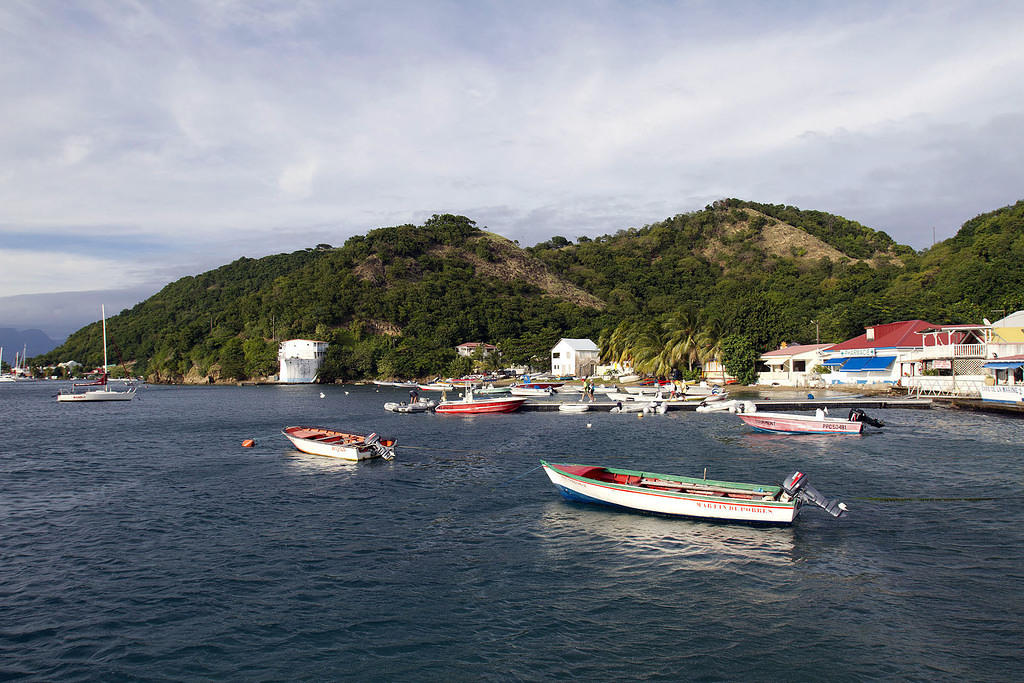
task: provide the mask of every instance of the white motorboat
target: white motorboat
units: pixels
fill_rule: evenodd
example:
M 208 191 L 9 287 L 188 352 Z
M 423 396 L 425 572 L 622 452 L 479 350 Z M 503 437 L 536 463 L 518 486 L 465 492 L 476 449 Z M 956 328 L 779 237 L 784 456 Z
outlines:
M 356 461 L 379 457 L 389 460 L 394 459 L 396 441 L 391 439 L 382 439 L 375 433 L 367 434 L 349 433 L 321 427 L 301 426 L 290 426 L 281 431 L 298 450 L 310 454 Z

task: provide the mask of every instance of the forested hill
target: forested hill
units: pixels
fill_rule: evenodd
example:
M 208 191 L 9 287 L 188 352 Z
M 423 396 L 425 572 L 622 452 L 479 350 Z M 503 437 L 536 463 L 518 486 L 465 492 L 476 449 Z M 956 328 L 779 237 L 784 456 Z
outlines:
M 324 378 L 409 377 L 465 371 L 467 361 L 455 357 L 452 347 L 467 340 L 498 344 L 505 364 L 541 359 L 559 337 L 595 337 L 611 358 L 628 358 L 654 372 L 690 367 L 704 358 L 741 347 L 761 351 L 788 342 L 836 341 L 861 333 L 866 325 L 920 317 L 937 323 L 976 322 L 994 310 L 1024 308 L 1024 202 L 969 220 L 955 237 L 920 253 L 858 223 L 826 213 L 727 199 L 701 210 L 593 239 L 557 237 L 526 249 L 459 216 L 436 215 L 421 226 L 382 228 L 349 239 L 341 248 L 328 245 L 257 259 L 242 259 L 207 273 L 178 280 L 144 302 L 108 320 L 108 333 L 134 372 L 169 381 L 241 378 L 274 373 L 277 340 L 302 337 L 331 341 Z M 76 332 L 58 349 L 34 360 L 42 364 L 72 359 L 91 365 L 100 363 L 100 328 L 97 323 Z
M 505 238 L 483 231 L 466 217 L 446 215 L 432 217 L 423 226 L 406 225 L 376 230 L 351 238 L 339 249 L 329 245 L 258 259 L 244 258 L 199 276 L 182 278 L 140 304 L 107 320 L 108 334 L 126 361 L 134 361 L 133 373 L 146 373 L 162 381 L 213 376 L 239 378 L 272 374 L 277 364 L 275 339 L 312 338 L 332 341 L 331 372 L 346 377 L 374 375 L 421 376 L 446 370 L 455 358 L 453 347 L 465 341 L 500 341 L 509 359 L 527 360 L 565 335 L 596 336 L 604 322 L 604 302 L 550 272 L 544 264 Z M 77 330 L 61 347 L 36 360 L 42 364 L 74 359 L 92 366 L 102 361 L 99 323 Z

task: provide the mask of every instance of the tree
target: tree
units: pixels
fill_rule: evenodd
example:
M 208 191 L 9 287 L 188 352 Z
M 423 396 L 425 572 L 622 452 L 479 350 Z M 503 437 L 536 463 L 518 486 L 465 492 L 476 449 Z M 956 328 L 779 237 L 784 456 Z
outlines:
M 227 341 L 221 349 L 219 360 L 221 377 L 223 377 L 241 380 L 247 377 L 245 370 L 245 357 L 241 341 L 236 336 Z
M 756 383 L 757 379 L 756 365 L 759 355 L 748 338 L 737 334 L 726 336 L 721 342 L 722 356 L 722 361 L 728 373 L 733 376 L 742 384 L 750 385 Z

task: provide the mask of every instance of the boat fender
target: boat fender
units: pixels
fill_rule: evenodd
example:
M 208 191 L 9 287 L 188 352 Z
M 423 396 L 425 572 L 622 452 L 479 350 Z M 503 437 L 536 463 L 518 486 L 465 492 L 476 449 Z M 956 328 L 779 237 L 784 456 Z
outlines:
M 247 439 L 243 441 L 241 445 L 246 448 L 253 448 L 255 445 L 255 441 L 252 439 Z

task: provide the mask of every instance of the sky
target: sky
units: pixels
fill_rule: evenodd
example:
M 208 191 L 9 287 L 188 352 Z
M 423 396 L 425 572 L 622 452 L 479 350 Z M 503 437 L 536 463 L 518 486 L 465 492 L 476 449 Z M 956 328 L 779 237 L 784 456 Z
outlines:
M 434 213 L 458 213 L 526 246 L 560 235 L 573 239 L 642 226 L 729 197 L 838 213 L 921 250 L 954 234 L 965 220 L 1024 198 L 1024 3 L 979 1 L 887 2 L 452 1 L 183 0 L 179 1 L 6 0 L 0 4 L 0 327 L 39 328 L 58 338 L 99 317 L 100 303 L 115 313 L 148 297 L 167 283 L 232 261 L 343 241 L 377 227 L 422 222 Z

